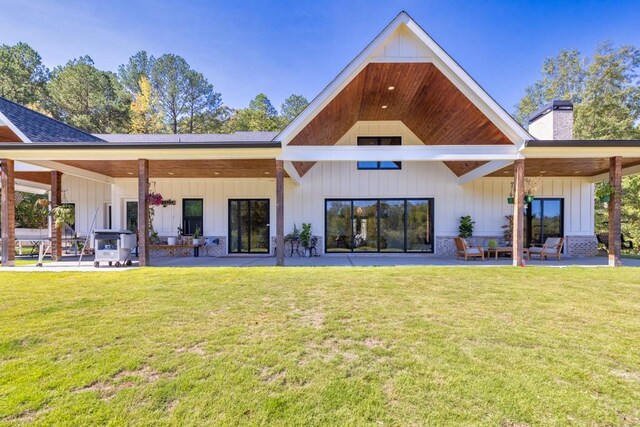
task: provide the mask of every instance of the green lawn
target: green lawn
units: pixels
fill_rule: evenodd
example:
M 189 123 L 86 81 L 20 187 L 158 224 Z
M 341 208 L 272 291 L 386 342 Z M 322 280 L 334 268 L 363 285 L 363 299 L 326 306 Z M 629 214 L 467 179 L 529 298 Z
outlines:
M 48 425 L 203 425 L 271 424 L 394 425 L 638 425 L 640 421 L 640 275 L 638 269 L 468 268 L 407 267 L 403 268 L 287 268 L 147 269 L 106 273 L 0 273 L 0 424 L 20 424 L 28 421 Z

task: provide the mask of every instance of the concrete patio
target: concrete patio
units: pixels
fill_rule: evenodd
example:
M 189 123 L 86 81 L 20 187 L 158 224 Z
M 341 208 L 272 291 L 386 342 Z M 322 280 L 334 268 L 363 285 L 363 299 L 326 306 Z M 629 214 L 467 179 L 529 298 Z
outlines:
M 493 267 L 499 266 L 506 267 L 512 266 L 512 260 L 508 257 L 493 259 L 463 261 L 450 257 L 442 257 L 431 255 L 395 255 L 361 254 L 351 255 L 342 254 L 338 255 L 326 255 L 318 257 L 286 257 L 285 262 L 288 267 L 326 267 L 330 266 L 341 267 L 414 266 L 428 266 L 449 267 L 470 266 Z M 174 258 L 168 257 L 159 257 L 150 259 L 153 267 L 242 267 L 275 266 L 276 262 L 275 256 L 225 256 L 223 257 Z M 97 270 L 93 265 L 93 256 L 85 256 L 79 266 L 77 257 L 65 256 L 62 261 L 54 262 L 46 262 L 41 268 L 34 265 L 19 265 L 15 267 L 2 269 L 1 271 L 125 271 L 131 268 L 137 268 L 137 259 L 132 267 L 114 267 L 102 266 Z M 535 260 L 527 261 L 527 266 L 560 267 L 607 267 L 607 258 L 603 256 L 594 257 L 563 257 L 561 261 L 553 260 Z M 624 258 L 623 266 L 640 267 L 640 259 Z M 25 256 L 24 260 L 34 260 Z

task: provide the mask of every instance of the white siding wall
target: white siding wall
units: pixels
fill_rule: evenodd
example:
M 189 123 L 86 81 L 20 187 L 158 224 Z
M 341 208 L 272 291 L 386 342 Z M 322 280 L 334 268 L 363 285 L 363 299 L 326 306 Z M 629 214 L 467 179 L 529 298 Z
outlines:
M 76 230 L 79 235 L 86 236 L 91 230 L 91 225 L 97 210 L 96 228 L 103 228 L 105 225 L 106 211 L 105 207 L 110 203 L 111 197 L 111 190 L 110 185 L 69 175 L 63 174 L 62 179 L 62 187 L 63 193 L 62 198 L 64 203 L 75 203 L 75 208 Z
M 243 199 L 252 198 L 269 199 L 272 223 L 271 234 L 275 237 L 275 179 L 234 179 L 217 178 L 213 179 L 150 179 L 155 185 L 155 191 L 161 194 L 166 199 L 176 199 L 176 206 L 160 207 L 155 208 L 154 226 L 161 236 L 171 236 L 176 235 L 177 229 L 182 223 L 182 198 L 202 198 L 204 202 L 203 235 L 208 236 L 228 236 L 228 200 L 235 198 Z M 125 202 L 129 200 L 137 201 L 137 179 L 117 179 L 113 189 L 113 201 L 114 227 L 125 227 Z
M 312 222 L 315 232 L 324 236 L 324 201 L 328 198 L 401 198 L 421 197 L 434 198 L 435 210 L 435 236 L 456 236 L 460 216 L 471 215 L 475 221 L 475 235 L 501 235 L 506 216 L 512 213 L 512 205 L 507 204 L 512 178 L 484 178 L 459 186 L 454 174 L 441 162 L 404 162 L 401 171 L 370 171 L 358 170 L 355 162 L 326 162 L 316 164 L 305 176 L 301 185 L 297 186 L 290 182 L 285 183 L 285 221 L 287 230 L 293 227 L 293 223 Z M 593 202 L 592 186 L 586 178 L 544 178 L 537 180 L 538 186 L 536 193 L 537 197 L 564 197 L 565 209 L 565 235 L 593 235 Z
M 358 171 L 355 162 L 323 162 L 315 165 L 304 177 L 300 185 L 295 185 L 290 179 L 285 179 L 285 233 L 290 232 L 295 221 L 299 228 L 302 222 L 311 222 L 315 234 L 324 236 L 324 207 L 326 198 L 403 198 L 420 197 L 435 198 L 435 236 L 453 236 L 457 234 L 459 217 L 468 214 L 476 221 L 475 235 L 501 235 L 505 215 L 512 214 L 512 206 L 507 203 L 512 178 L 484 178 L 459 186 L 454 174 L 441 162 L 404 162 L 401 171 Z M 177 203 L 174 207 L 156 208 L 155 226 L 160 235 L 174 235 L 181 222 L 181 199 L 186 198 L 204 198 L 204 236 L 228 236 L 228 200 L 234 198 L 269 198 L 271 205 L 271 235 L 275 237 L 275 179 L 155 179 L 155 190 L 167 198 L 175 199 Z M 559 197 L 565 200 L 565 235 L 593 235 L 593 201 L 592 186 L 586 178 L 545 178 L 538 180 L 537 197 Z M 113 211 L 114 227 L 124 227 L 124 201 L 137 199 L 137 179 L 117 179 L 113 189 Z

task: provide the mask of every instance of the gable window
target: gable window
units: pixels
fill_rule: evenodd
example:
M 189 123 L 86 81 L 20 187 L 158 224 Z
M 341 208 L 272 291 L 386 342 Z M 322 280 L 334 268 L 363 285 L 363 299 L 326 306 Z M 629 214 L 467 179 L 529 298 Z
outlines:
M 397 161 L 358 161 L 357 166 L 359 170 L 397 170 L 401 169 L 401 162 Z M 401 145 L 401 137 L 368 137 L 358 137 L 357 145 L 362 146 Z

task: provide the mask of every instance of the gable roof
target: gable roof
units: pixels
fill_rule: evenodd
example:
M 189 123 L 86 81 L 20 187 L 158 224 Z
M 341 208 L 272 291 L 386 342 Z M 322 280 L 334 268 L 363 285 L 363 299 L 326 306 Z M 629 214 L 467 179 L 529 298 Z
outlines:
M 381 62 L 431 62 L 459 90 L 513 143 L 517 145 L 519 149 L 524 147 L 524 141 L 534 138 L 503 108 L 449 55 L 403 10 L 353 61 L 350 62 L 338 75 L 308 106 L 305 110 L 288 125 L 276 138 L 286 145 L 300 132 L 369 64 Z M 394 44 L 398 34 L 403 32 L 416 40 L 415 48 L 403 51 Z
M 6 124 L 26 143 L 48 143 L 55 142 L 74 143 L 97 142 L 103 142 L 103 140 L 95 136 L 68 125 L 4 98 L 0 96 L 0 120 Z

